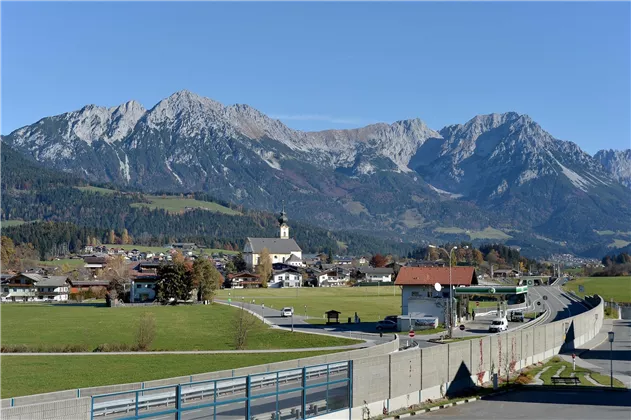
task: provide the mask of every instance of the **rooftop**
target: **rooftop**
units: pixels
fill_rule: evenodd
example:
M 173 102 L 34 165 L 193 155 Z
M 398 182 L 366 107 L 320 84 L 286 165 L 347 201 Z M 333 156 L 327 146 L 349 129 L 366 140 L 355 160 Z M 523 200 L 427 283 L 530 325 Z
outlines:
M 436 283 L 443 285 L 450 285 L 450 267 L 408 267 L 406 266 L 401 268 L 395 282 L 395 285 L 433 285 Z M 454 286 L 477 284 L 477 279 L 474 267 L 451 267 L 451 284 Z

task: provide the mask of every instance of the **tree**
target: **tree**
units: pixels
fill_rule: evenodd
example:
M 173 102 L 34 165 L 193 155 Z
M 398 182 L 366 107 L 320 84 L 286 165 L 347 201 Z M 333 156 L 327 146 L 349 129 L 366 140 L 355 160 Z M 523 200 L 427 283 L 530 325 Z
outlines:
M 14 244 L 12 240 L 6 236 L 1 236 L 0 250 L 1 256 L 1 261 L 2 269 L 5 270 L 9 268 L 13 264 L 14 260 L 15 251 Z
M 156 296 L 157 300 L 165 304 L 172 300 L 176 303 L 179 301 L 184 301 L 189 300 L 191 291 L 193 287 L 192 274 L 188 271 L 183 263 L 173 263 L 171 264 L 162 264 L 158 267 L 157 274 L 159 278 L 158 290 Z
M 116 236 L 114 230 L 110 230 L 108 235 L 108 239 L 107 239 L 109 244 L 115 244 L 116 242 Z
M 178 264 L 183 264 L 185 260 L 185 258 L 183 254 L 179 251 L 177 251 L 172 254 L 172 262 Z
M 262 287 L 266 288 L 268 281 L 271 276 L 272 272 L 272 263 L 270 253 L 267 248 L 263 248 L 260 255 L 259 259 L 259 263 L 256 269 L 257 274 L 260 276 L 261 284 Z
M 156 328 L 155 323 L 155 317 L 152 313 L 146 312 L 140 315 L 138 328 L 136 334 L 136 344 L 137 350 L 141 351 L 145 351 L 149 349 L 155 337 L 155 332 Z
M 473 257 L 473 263 L 479 266 L 484 262 L 484 257 L 482 253 L 477 249 L 473 249 L 472 253 Z
M 439 259 L 439 252 L 437 248 L 433 247 L 428 247 L 428 260 L 431 261 L 435 261 Z
M 332 264 L 334 260 L 331 248 L 329 248 L 327 258 L 327 262 L 328 264 Z
M 255 321 L 253 316 L 245 310 L 244 304 L 242 302 L 241 308 L 236 314 L 234 334 L 235 348 L 237 350 L 244 350 L 247 344 L 247 338 L 249 330 L 254 326 Z
M 242 272 L 246 270 L 247 269 L 247 265 L 245 261 L 241 252 L 239 252 L 233 261 L 236 272 Z
M 131 244 L 132 242 L 131 238 L 126 228 L 124 228 L 121 237 L 121 243 L 124 244 Z
M 386 258 L 381 255 L 382 254 L 377 253 L 372 257 L 370 261 L 370 265 L 373 267 L 384 267 L 388 262 Z
M 497 251 L 493 249 L 487 254 L 486 259 L 490 264 L 497 264 L 499 259 L 499 257 Z
M 213 265 L 211 262 L 205 259 L 197 259 L 192 266 L 192 277 L 193 285 L 197 287 L 198 291 L 198 301 L 209 300 L 212 302 L 216 289 L 221 286 L 222 279 L 221 275 Z
M 106 266 L 106 270 L 104 276 L 106 280 L 109 280 L 108 291 L 109 299 L 114 300 L 118 299 L 125 300 L 125 286 L 129 281 L 129 272 L 127 264 L 123 256 L 115 256 L 109 258 Z

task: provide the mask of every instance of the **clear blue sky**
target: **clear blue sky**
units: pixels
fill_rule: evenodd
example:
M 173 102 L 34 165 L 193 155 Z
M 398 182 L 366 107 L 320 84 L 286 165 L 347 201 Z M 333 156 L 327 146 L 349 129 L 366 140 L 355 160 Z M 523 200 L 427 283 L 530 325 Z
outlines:
M 149 108 L 179 89 L 188 89 L 226 104 L 245 103 L 282 120 L 291 127 L 306 130 L 355 127 L 374 122 L 419 117 L 436 130 L 453 123 L 463 123 L 477 114 L 512 111 L 529 114 L 555 137 L 574 141 L 590 154 L 602 148 L 630 148 L 630 3 L 372 3 L 118 3 L 2 3 L 2 133 L 6 133 L 44 117 L 77 109 L 89 103 L 110 107 L 134 98 Z

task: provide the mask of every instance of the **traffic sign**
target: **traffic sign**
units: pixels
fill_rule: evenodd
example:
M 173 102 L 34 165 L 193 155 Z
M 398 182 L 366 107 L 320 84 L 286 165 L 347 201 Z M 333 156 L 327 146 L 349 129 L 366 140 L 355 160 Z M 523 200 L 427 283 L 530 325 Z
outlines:
M 414 330 L 410 330 L 409 332 L 409 336 L 410 338 L 414 338 L 415 334 Z
M 575 360 L 576 356 L 573 352 L 572 357 L 573 360 L 574 358 Z
M 481 302 L 476 302 L 476 307 L 479 307 L 480 303 Z
M 546 294 L 545 296 L 544 294 L 543 299 L 543 300 L 547 300 L 548 299 Z
M 581 293 L 584 293 L 585 292 L 584 287 L 583 285 L 579 285 L 578 287 L 578 291 Z
M 231 303 L 231 298 L 229 298 L 228 301 L 228 303 Z
M 541 305 L 541 302 L 539 301 L 537 301 L 537 305 Z
M 465 325 L 463 324 L 462 323 L 459 327 L 460 330 L 463 331 L 465 330 Z

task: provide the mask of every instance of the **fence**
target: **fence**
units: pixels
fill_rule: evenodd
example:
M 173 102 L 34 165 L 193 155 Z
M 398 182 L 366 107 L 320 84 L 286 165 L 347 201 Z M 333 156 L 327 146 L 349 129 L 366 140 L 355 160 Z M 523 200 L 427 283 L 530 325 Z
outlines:
M 278 420 L 308 418 L 337 412 L 344 409 L 349 409 L 352 396 L 352 361 L 321 365 L 227 379 L 212 380 L 91 396 L 90 419 L 127 419 L 186 418 L 222 420 L 232 418 L 259 420 L 265 419 Z

